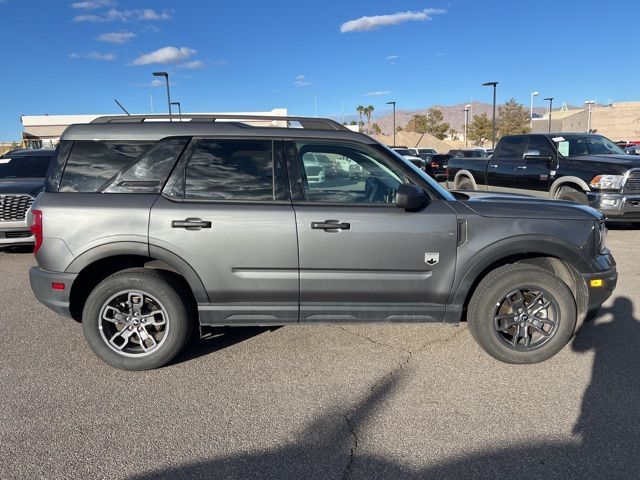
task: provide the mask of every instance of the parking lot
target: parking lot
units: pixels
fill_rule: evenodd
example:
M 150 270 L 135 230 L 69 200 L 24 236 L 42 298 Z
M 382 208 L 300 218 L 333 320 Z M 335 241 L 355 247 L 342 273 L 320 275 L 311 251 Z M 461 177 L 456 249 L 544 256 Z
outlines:
M 620 227 L 611 229 L 608 242 L 617 259 L 620 276 L 618 288 L 597 319 L 586 324 L 575 340 L 553 359 L 538 365 L 512 366 L 491 359 L 473 341 L 466 327 L 410 326 L 305 326 L 274 329 L 243 328 L 215 332 L 167 367 L 155 371 L 129 372 L 114 369 L 97 359 L 84 342 L 80 325 L 54 314 L 36 301 L 28 285 L 27 269 L 35 262 L 27 249 L 0 251 L 1 290 L 0 295 L 0 478 L 131 478 L 294 478 L 298 479 L 497 478 L 636 478 L 640 465 L 640 366 L 637 276 L 640 271 L 640 247 L 635 230 Z

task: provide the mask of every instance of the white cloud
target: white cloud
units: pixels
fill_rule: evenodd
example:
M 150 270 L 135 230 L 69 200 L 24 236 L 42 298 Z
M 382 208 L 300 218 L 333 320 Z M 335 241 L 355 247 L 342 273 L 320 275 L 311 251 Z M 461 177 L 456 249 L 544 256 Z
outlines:
M 386 60 L 390 61 L 394 61 L 398 59 L 399 58 L 398 55 L 390 55 L 386 57 Z
M 178 63 L 189 58 L 198 52 L 193 49 L 185 47 L 178 48 L 170 46 L 167 46 L 146 54 L 142 55 L 133 61 L 132 64 L 137 66 L 155 64 L 165 64 Z
M 192 61 L 176 65 L 178 68 L 193 69 L 197 69 L 202 68 L 206 65 L 203 61 L 199 60 L 196 60 Z
M 365 94 L 365 96 L 370 97 L 377 97 L 389 95 L 392 92 L 390 91 L 373 91 Z
M 303 75 L 300 75 L 294 78 L 294 86 L 299 87 L 305 87 L 313 84 Z
M 364 16 L 354 20 L 347 21 L 341 25 L 340 30 L 343 33 L 374 30 L 383 27 L 395 25 L 409 21 L 426 21 L 431 19 L 433 15 L 446 13 L 446 10 L 440 9 L 428 8 L 421 11 L 415 11 L 399 12 L 387 15 Z
M 164 81 L 163 81 L 159 79 L 153 79 L 151 82 L 147 83 L 141 83 L 135 84 L 136 87 L 141 88 L 154 88 L 161 87 L 165 85 Z M 175 85 L 175 82 L 171 82 L 174 83 Z
M 121 10 L 114 8 L 112 8 L 101 14 L 84 14 L 78 15 L 73 18 L 74 22 L 107 23 L 117 21 L 126 22 L 131 20 L 138 21 L 144 21 L 167 20 L 171 18 L 171 15 L 167 10 L 160 13 L 152 9 Z
M 116 44 L 123 44 L 131 40 L 136 37 L 136 34 L 132 32 L 112 32 L 108 33 L 104 33 L 99 35 L 95 40 Z
M 113 61 L 118 57 L 114 54 L 110 53 L 104 54 L 97 52 L 92 52 L 84 54 L 81 54 L 74 52 L 70 54 L 70 58 L 75 59 L 87 59 L 105 61 Z
M 229 60 L 223 59 L 219 59 L 214 61 L 213 60 L 213 65 L 222 67 L 223 66 L 229 66 L 231 62 Z
M 84 1 L 75 2 L 71 4 L 71 8 L 78 9 L 96 9 L 106 7 L 114 6 L 116 2 L 113 0 L 88 0 Z

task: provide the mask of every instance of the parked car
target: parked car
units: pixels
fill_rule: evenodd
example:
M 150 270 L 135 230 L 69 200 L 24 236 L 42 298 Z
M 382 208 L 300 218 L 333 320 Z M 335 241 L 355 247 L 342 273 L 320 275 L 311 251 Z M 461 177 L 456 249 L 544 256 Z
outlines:
M 446 169 L 448 162 L 451 157 L 449 154 L 434 154 L 427 156 L 426 155 L 422 158 L 426 161 L 425 168 L 425 172 L 430 176 L 438 181 L 446 181 L 447 177 Z
M 14 150 L 0 156 L 0 246 L 34 244 L 34 238 L 28 227 L 26 216 L 37 194 L 43 191 L 46 173 L 55 151 L 50 149 L 36 150 L 25 150 Z
M 455 324 L 464 318 L 478 343 L 498 360 L 514 363 L 535 363 L 550 358 L 568 343 L 577 325 L 609 297 L 618 281 L 614 259 L 605 244 L 604 216 L 596 210 L 564 202 L 476 193 L 453 195 L 414 165 L 368 136 L 350 131 L 331 119 L 288 117 L 304 128 L 257 127 L 242 123 L 242 115 L 195 116 L 188 122 L 168 122 L 166 116 L 102 117 L 89 124 L 70 126 L 65 130 L 52 168 L 29 216 L 38 265 L 29 271 L 34 296 L 56 312 L 81 320 L 86 341 L 99 357 L 115 367 L 137 370 L 159 367 L 170 361 L 186 344 L 192 330 L 209 326 L 427 322 Z M 338 158 L 361 169 L 361 179 L 311 183 L 307 171 L 316 163 L 308 154 Z M 49 341 L 58 341 L 54 330 Z
M 413 155 L 424 159 L 425 154 L 426 155 L 430 155 L 437 154 L 437 150 L 430 148 L 410 148 L 409 150 L 411 151 Z
M 419 168 L 424 170 L 426 164 L 425 160 L 415 154 L 414 153 L 413 149 L 397 147 L 392 148 L 392 150 L 399 154 Z
M 492 158 L 462 161 L 452 158 L 448 165 L 448 184 L 452 189 L 478 190 L 526 194 L 539 197 L 566 200 L 593 207 L 605 213 L 610 220 L 640 221 L 640 159 L 626 154 L 615 144 L 601 135 L 581 133 L 558 133 L 554 134 L 534 134 L 506 136 L 501 139 Z
M 624 151 L 625 153 L 631 155 L 640 155 L 640 145 L 636 145 L 625 148 Z

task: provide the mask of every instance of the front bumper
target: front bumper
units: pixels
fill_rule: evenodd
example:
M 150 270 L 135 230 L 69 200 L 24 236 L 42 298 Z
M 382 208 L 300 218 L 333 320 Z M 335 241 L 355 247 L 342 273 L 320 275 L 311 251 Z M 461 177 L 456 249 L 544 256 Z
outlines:
M 640 221 L 640 195 L 636 194 L 606 193 L 602 192 L 587 192 L 587 197 L 589 205 L 605 214 L 609 220 L 636 221 Z
M 17 245 L 27 245 L 35 243 L 35 237 L 31 234 L 26 220 L 14 221 L 0 221 L 0 246 Z
M 41 269 L 40 267 L 32 267 L 29 271 L 30 282 L 32 290 L 37 300 L 55 312 L 63 316 L 72 317 L 70 310 L 70 291 L 73 283 L 79 274 L 73 273 L 69 273 L 53 272 Z M 57 290 L 52 288 L 52 283 L 64 283 L 64 290 Z
M 587 286 L 588 300 L 588 310 L 594 310 L 600 307 L 612 294 L 617 284 L 618 275 L 615 265 L 610 269 L 602 272 L 591 274 L 581 274 Z M 601 280 L 601 286 L 592 286 L 592 280 Z

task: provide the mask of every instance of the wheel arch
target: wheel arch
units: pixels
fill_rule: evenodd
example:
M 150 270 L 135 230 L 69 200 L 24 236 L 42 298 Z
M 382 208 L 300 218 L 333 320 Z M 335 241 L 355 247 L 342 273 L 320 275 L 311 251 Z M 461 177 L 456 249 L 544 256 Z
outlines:
M 566 242 L 537 235 L 527 238 L 517 237 L 509 240 L 498 242 L 475 254 L 473 258 L 477 260 L 469 267 L 459 283 L 455 286 L 449 299 L 449 304 L 458 305 L 465 309 L 477 286 L 487 273 L 503 265 L 510 263 L 529 263 L 545 269 L 553 273 L 567 285 L 574 295 L 579 314 L 579 322 L 586 313 L 588 299 L 586 287 L 580 273 L 589 271 L 590 267 L 576 250 Z
M 462 169 L 457 172 L 454 177 L 454 187 L 458 189 L 459 181 L 463 178 L 471 181 L 475 190 L 478 190 L 478 186 L 472 173 L 466 169 Z
M 106 277 L 120 271 L 131 268 L 148 268 L 167 272 L 167 277 L 171 282 L 176 282 L 185 288 L 192 296 L 192 300 L 196 303 L 208 303 L 209 299 L 203 284 L 200 278 L 190 265 L 173 253 L 158 247 L 151 248 L 146 244 L 131 242 L 118 242 L 118 245 L 112 244 L 102 245 L 86 252 L 76 258 L 69 266 L 66 271 L 70 273 L 77 273 L 78 275 L 70 289 L 70 308 L 73 318 L 80 321 L 86 298 L 96 285 Z
M 584 193 L 591 191 L 591 190 L 585 181 L 578 177 L 572 176 L 563 176 L 563 177 L 556 179 L 552 184 L 550 188 L 550 198 L 556 198 L 560 189 L 566 186 L 573 188 Z

